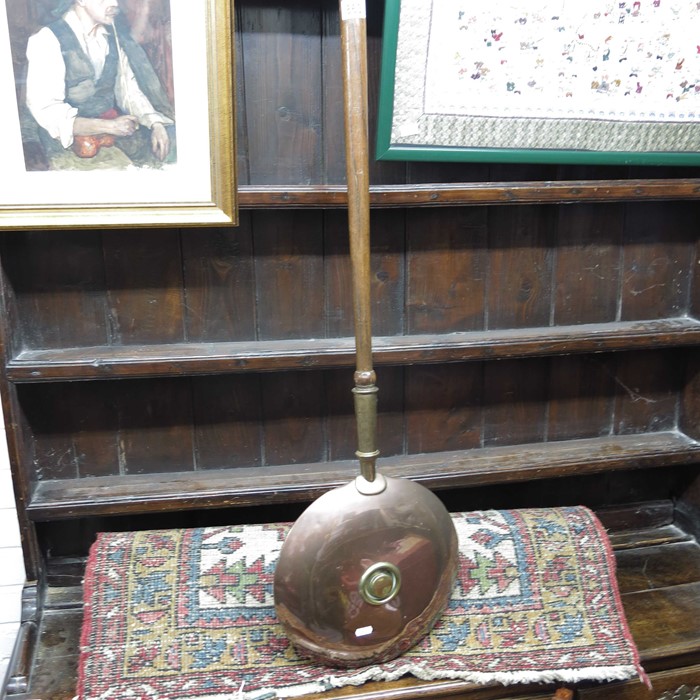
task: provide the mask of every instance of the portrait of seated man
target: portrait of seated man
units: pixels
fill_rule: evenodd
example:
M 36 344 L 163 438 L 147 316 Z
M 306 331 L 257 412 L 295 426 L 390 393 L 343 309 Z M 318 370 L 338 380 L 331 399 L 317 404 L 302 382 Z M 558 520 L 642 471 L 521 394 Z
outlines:
M 31 35 L 27 40 L 25 100 L 21 116 L 23 136 L 33 134 L 33 138 L 24 138 L 25 159 L 28 169 L 50 169 L 54 170 L 141 167 L 160 167 L 175 160 L 176 149 L 174 111 L 144 50 L 132 37 L 117 0 L 60 0 L 53 13 L 56 19 Z

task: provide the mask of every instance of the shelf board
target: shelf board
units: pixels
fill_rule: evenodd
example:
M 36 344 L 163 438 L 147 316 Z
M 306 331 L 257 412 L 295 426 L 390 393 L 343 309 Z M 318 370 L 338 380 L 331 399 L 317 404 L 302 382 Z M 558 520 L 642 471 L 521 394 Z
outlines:
M 6 373 L 12 382 L 36 382 L 248 372 L 353 367 L 355 359 L 354 338 L 286 340 L 84 347 L 21 351 L 7 363 Z M 658 320 L 575 325 L 537 328 L 480 331 L 439 334 L 378 337 L 373 340 L 373 358 L 376 365 L 420 364 L 626 350 L 694 345 L 700 344 L 700 322 L 688 316 Z
M 370 204 L 373 208 L 512 204 L 524 204 L 672 200 L 693 199 L 700 196 L 700 179 L 693 178 L 675 179 L 645 179 L 611 180 L 457 183 L 375 185 L 370 187 Z M 271 208 L 347 208 L 347 188 L 341 185 L 291 186 L 248 186 L 239 186 L 239 205 L 242 209 Z
M 30 518 L 39 521 L 88 516 L 156 512 L 195 508 L 213 508 L 310 501 L 332 488 L 348 482 L 358 473 L 354 461 L 158 474 L 145 474 L 42 481 L 35 486 L 27 511 Z M 487 448 L 464 451 L 390 457 L 379 460 L 379 469 L 388 476 L 402 476 L 420 482 L 432 489 L 446 489 L 588 474 L 612 470 L 644 468 L 688 464 L 700 459 L 700 443 L 676 431 L 661 432 Z

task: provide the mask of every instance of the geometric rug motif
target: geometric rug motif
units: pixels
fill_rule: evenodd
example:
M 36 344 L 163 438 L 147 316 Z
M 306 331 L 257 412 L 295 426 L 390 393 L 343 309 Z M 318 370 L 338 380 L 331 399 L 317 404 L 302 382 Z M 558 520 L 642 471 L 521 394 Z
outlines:
M 615 561 L 606 533 L 593 513 L 584 507 L 457 513 L 452 515 L 459 539 L 459 575 L 447 609 L 432 631 L 411 649 L 393 661 L 348 670 L 321 666 L 297 655 L 276 619 L 273 596 L 274 568 L 289 525 L 273 524 L 99 534 L 91 549 L 84 585 L 84 615 L 79 666 L 78 700 L 220 700 L 286 697 L 411 675 L 423 680 L 458 679 L 477 683 L 568 682 L 646 678 L 626 622 L 615 578 Z

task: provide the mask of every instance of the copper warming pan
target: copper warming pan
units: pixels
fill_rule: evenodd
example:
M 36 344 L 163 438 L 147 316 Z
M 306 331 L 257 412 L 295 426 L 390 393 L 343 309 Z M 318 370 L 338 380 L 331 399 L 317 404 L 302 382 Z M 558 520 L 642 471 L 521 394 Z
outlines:
M 355 324 L 356 364 L 354 394 L 360 473 L 351 483 L 327 492 L 308 507 L 293 525 L 282 548 L 274 577 L 275 610 L 293 644 L 301 654 L 330 665 L 350 667 L 388 660 L 408 649 L 429 631 L 449 601 L 457 570 L 457 538 L 452 520 L 440 500 L 425 487 L 406 479 L 386 477 L 376 472 L 376 437 L 377 389 L 372 362 L 370 310 L 369 186 L 368 166 L 366 28 L 364 0 L 340 0 L 344 94 L 349 226 Z

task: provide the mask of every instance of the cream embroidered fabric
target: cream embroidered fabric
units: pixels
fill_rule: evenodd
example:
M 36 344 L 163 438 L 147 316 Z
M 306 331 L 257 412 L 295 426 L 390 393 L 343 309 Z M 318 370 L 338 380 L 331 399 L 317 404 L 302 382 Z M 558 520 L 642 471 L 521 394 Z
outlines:
M 519 0 L 491 0 L 484 4 L 458 0 L 401 0 L 391 143 L 489 148 L 568 149 L 619 151 L 700 151 L 700 9 L 696 0 L 585 0 L 543 0 L 535 4 Z

